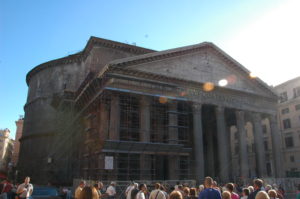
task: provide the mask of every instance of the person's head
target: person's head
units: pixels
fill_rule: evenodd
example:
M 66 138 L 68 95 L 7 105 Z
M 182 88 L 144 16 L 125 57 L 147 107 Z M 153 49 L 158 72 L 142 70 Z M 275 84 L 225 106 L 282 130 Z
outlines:
M 94 184 L 94 188 L 98 190 L 99 188 L 99 183 L 95 183 L 97 184 Z
M 244 188 L 242 193 L 244 197 L 245 196 L 249 196 L 250 192 L 251 191 L 247 188 Z
M 199 186 L 199 192 L 202 192 L 204 189 L 205 188 L 203 184 L 202 184 L 200 185 Z
M 254 182 L 254 189 L 256 190 L 260 190 L 263 184 L 263 181 L 260 179 L 255 179 Z
M 217 187 L 218 185 L 216 181 L 213 181 L 213 187 Z
M 204 184 L 205 188 L 212 188 L 213 183 L 213 179 L 210 177 L 205 177 Z
M 26 176 L 28 177 L 25 177 L 24 183 L 26 184 L 30 183 L 30 177 Z
M 248 188 L 251 194 L 254 190 L 254 187 L 252 186 L 248 186 Z
M 140 184 L 139 186 L 139 190 L 144 192 L 148 189 L 147 188 L 146 184 Z
M 256 195 L 255 199 L 270 199 L 268 195 L 265 191 L 259 191 Z
M 185 196 L 189 196 L 190 192 L 190 189 L 187 187 L 186 186 L 183 190 L 184 197 Z
M 91 187 L 87 186 L 85 186 L 80 193 L 79 198 L 80 199 L 93 199 L 93 192 Z
M 160 185 L 160 188 L 159 189 L 166 192 L 166 187 L 165 189 L 164 185 Z
M 267 192 L 272 189 L 272 186 L 270 185 L 266 185 L 265 188 L 266 193 Z
M 183 185 L 178 185 L 178 189 L 181 191 L 183 191 Z
M 171 192 L 171 193 L 169 197 L 169 199 L 183 199 L 183 197 L 180 191 L 175 191 Z
M 268 192 L 269 197 L 272 198 L 277 198 L 277 194 L 276 190 L 272 189 L 271 188 Z
M 231 193 L 228 191 L 223 191 L 222 194 L 222 199 L 231 199 Z
M 103 188 L 103 183 L 102 182 L 98 182 L 98 186 L 100 190 L 101 189 Z
M 233 183 L 230 183 L 226 184 L 226 188 L 231 194 L 233 192 L 234 188 L 234 184 Z
M 80 186 L 82 188 L 84 188 L 86 184 L 86 182 L 84 181 L 80 181 L 79 187 Z
M 161 186 L 159 183 L 155 183 L 154 187 L 156 188 L 154 189 L 160 189 L 160 185 Z
M 138 183 L 134 183 L 133 185 L 134 189 L 137 189 L 138 187 Z
M 112 186 L 116 186 L 116 182 L 113 181 L 109 184 Z
M 197 194 L 196 189 L 197 188 L 191 188 L 190 191 L 190 196 L 192 196 L 196 197 Z

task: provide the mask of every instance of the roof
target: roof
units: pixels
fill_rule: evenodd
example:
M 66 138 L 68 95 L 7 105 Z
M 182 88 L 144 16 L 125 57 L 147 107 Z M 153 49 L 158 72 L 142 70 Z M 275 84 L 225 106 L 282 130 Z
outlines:
M 99 75 L 109 68 L 112 67 L 122 67 L 150 62 L 164 59 L 194 52 L 195 52 L 206 47 L 212 48 L 214 50 L 232 64 L 238 70 L 242 72 L 245 76 L 249 77 L 250 73 L 250 71 L 218 47 L 214 44 L 210 42 L 202 42 L 202 43 L 167 50 L 155 52 L 150 53 L 136 56 L 124 58 L 115 60 L 110 62 Z M 269 86 L 259 78 L 254 78 L 256 79 L 253 79 L 256 84 L 265 90 L 266 90 L 272 95 L 277 97 L 277 93 Z
M 80 62 L 86 59 L 86 58 L 91 50 L 95 45 L 98 46 L 103 46 L 105 47 L 118 49 L 124 51 L 130 52 L 137 55 L 153 52 L 156 52 L 153 50 L 123 43 L 105 39 L 92 36 L 91 36 L 84 49 L 78 53 L 72 54 L 68 56 L 53 60 L 43 63 L 35 67 L 27 73 L 26 79 L 26 83 L 28 84 L 32 76 L 36 74 L 38 72 L 47 68 L 69 63 Z
M 300 76 L 299 76 L 295 78 L 294 78 L 280 84 L 275 86 L 274 88 L 276 89 L 283 86 L 287 85 L 295 81 L 300 81 Z

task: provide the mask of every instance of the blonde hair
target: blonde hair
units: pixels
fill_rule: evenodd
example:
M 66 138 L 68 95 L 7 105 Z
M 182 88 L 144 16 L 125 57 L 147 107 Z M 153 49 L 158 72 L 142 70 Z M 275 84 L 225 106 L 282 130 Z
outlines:
M 276 198 L 277 196 L 277 192 L 273 189 L 271 189 L 268 191 L 268 195 L 273 198 Z
M 183 199 L 183 197 L 181 193 L 182 192 L 177 191 L 173 191 L 173 193 L 172 191 L 169 197 L 169 199 Z
M 269 195 L 264 191 L 259 191 L 256 196 L 255 199 L 270 199 Z
M 231 193 L 228 191 L 224 191 L 222 194 L 222 199 L 231 199 Z

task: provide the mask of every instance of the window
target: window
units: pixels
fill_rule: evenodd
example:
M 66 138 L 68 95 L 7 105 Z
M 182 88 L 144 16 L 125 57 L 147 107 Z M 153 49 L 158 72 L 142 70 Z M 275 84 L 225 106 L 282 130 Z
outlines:
M 293 141 L 293 137 L 291 136 L 287 137 L 285 137 L 285 140 L 286 148 L 292 148 L 294 145 Z
M 290 156 L 290 162 L 294 162 L 295 160 L 294 161 L 294 156 Z
M 300 110 L 300 104 L 296 104 L 298 105 L 295 105 L 295 110 Z
M 300 87 L 297 87 L 293 89 L 294 97 L 295 98 L 299 97 L 300 95 Z
M 284 129 L 292 128 L 291 127 L 290 119 L 286 119 L 284 120 L 283 121 L 283 125 Z
M 268 151 L 268 141 L 266 140 L 264 140 L 264 147 L 265 151 Z
M 279 102 L 282 103 L 288 100 L 287 93 L 288 92 L 282 92 L 281 94 L 280 92 L 279 98 Z
M 262 125 L 262 129 L 264 135 L 265 134 L 267 133 L 267 127 L 264 123 L 264 125 Z
M 282 112 L 280 113 L 285 114 L 289 113 L 289 108 L 285 108 L 280 111 Z

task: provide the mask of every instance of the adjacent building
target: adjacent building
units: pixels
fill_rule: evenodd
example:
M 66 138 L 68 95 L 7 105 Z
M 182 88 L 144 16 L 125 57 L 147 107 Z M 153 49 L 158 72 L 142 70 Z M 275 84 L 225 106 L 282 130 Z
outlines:
M 13 166 L 16 167 L 18 162 L 19 157 L 20 145 L 19 139 L 22 137 L 23 126 L 23 122 L 24 122 L 23 116 L 19 116 L 21 117 L 15 122 L 16 124 L 16 132 L 14 146 L 13 154 L 12 159 Z
M 84 49 L 79 53 L 44 63 L 32 69 L 27 75 L 26 80 L 29 88 L 27 102 L 24 108 L 25 112 L 24 125 L 20 149 L 19 168 L 21 175 L 32 176 L 37 183 L 70 183 L 75 178 L 110 180 L 177 180 L 193 179 L 200 181 L 207 175 L 217 177 L 221 183 L 237 177 L 245 179 L 254 176 L 263 176 L 284 177 L 281 138 L 278 128 L 277 119 L 277 95 L 271 88 L 258 78 L 251 77 L 248 70 L 214 44 L 208 42 L 162 51 L 157 51 L 95 37 L 91 37 Z M 264 145 L 265 127 L 271 140 L 267 151 Z M 231 141 L 233 135 L 237 138 L 238 148 L 233 156 L 231 152 L 234 147 Z M 247 125 L 251 125 L 252 131 L 245 130 Z
M 275 89 L 279 95 L 278 114 L 278 121 L 282 137 L 284 149 L 284 169 L 288 177 L 300 177 L 300 77 L 298 77 L 283 83 L 275 87 Z
M 9 138 L 10 134 L 10 130 L 6 128 L 7 129 L 0 130 L 0 171 L 4 171 L 4 172 L 8 171 L 8 169 L 12 159 L 12 155 L 13 151 L 14 142 L 13 140 Z

